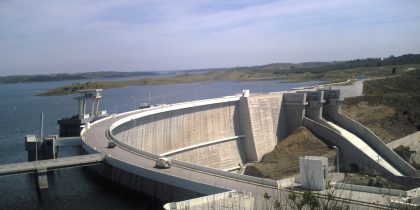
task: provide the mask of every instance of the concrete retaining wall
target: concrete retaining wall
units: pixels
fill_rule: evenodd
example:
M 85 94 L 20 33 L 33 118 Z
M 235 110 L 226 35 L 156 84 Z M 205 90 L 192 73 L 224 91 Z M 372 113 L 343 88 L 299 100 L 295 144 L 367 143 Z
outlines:
M 277 188 L 280 189 L 289 188 L 293 188 L 293 187 L 295 183 L 295 177 L 290 177 L 292 178 L 281 179 L 283 180 L 277 180 Z
M 308 104 L 305 108 L 305 116 L 309 118 L 319 122 L 319 118 L 320 120 L 322 117 L 322 109 L 324 101 L 324 95 L 323 97 L 324 92 L 322 91 L 313 91 L 309 92 L 306 92 L 306 100 L 308 103 Z
M 363 80 L 357 80 L 359 81 L 355 81 L 353 84 L 349 85 L 326 85 L 318 89 L 322 90 L 324 88 L 340 90 L 340 98 L 341 100 L 345 98 L 351 97 L 355 97 L 360 96 L 363 94 Z
M 339 107 L 335 105 L 324 105 L 324 111 L 328 116 L 330 118 L 344 128 L 359 137 L 384 158 L 388 162 L 392 164 L 392 166 L 396 168 L 401 172 L 406 175 L 413 176 L 418 176 L 419 172 L 415 169 L 392 150 L 388 148 L 384 142 L 371 131 L 367 128 L 359 123 L 343 115 L 339 111 Z
M 176 210 L 180 209 L 184 210 L 188 209 L 189 210 L 205 210 L 224 209 L 228 208 L 229 209 L 251 210 L 255 209 L 254 205 L 255 199 L 250 195 L 234 191 L 229 191 L 231 192 L 226 192 L 207 196 L 179 202 L 173 202 L 165 204 L 164 207 L 165 210 Z
M 172 163 L 180 166 L 205 172 L 212 174 L 229 178 L 243 181 L 244 182 L 249 182 L 273 187 L 277 187 L 277 181 L 268 179 L 260 178 L 252 176 L 242 175 L 220 170 L 193 164 L 175 160 L 173 160 Z
M 240 128 L 241 130 L 244 135 L 244 148 L 247 159 L 247 161 L 258 161 L 258 157 L 257 155 L 255 143 L 253 138 L 253 134 L 250 115 L 250 111 L 248 105 L 248 97 L 241 97 L 239 104 Z
M 334 183 L 333 186 L 340 189 L 354 191 L 360 192 L 364 192 L 378 194 L 389 195 L 393 196 L 406 197 L 407 195 L 407 191 L 392 189 L 386 188 L 382 188 L 367 186 L 357 185 L 341 183 Z
M 307 105 L 306 98 L 306 93 L 283 93 L 283 100 L 280 112 L 280 117 L 277 131 L 277 135 L 280 141 L 285 138 L 297 128 L 302 125 L 302 121 L 305 115 L 305 105 Z
M 313 132 L 313 133 L 319 137 L 326 143 L 329 145 L 336 145 L 339 149 L 340 171 L 342 171 L 350 166 L 350 164 L 355 163 L 361 168 L 362 166 L 370 168 L 380 172 L 382 174 L 387 177 L 394 176 L 389 171 L 385 169 L 376 162 L 370 158 L 356 147 L 354 146 L 338 133 L 335 131 L 325 126 L 320 123 L 305 117 L 303 121 L 303 125 Z M 353 158 L 357 156 L 359 158 Z
M 280 114 L 280 110 L 282 105 L 283 93 L 277 93 L 279 94 L 262 95 L 252 96 L 241 99 L 241 104 L 240 108 L 245 110 L 240 112 L 241 114 L 241 127 L 244 132 L 247 155 L 251 161 L 259 161 L 263 155 L 273 150 L 278 140 L 277 134 Z
M 118 186 L 123 186 L 124 187 L 158 199 L 163 203 L 175 201 L 180 201 L 199 197 L 216 193 L 219 193 L 229 191 L 226 189 L 200 183 L 192 182 L 190 180 L 178 177 L 171 176 L 144 168 L 132 165 L 109 156 L 106 156 L 105 163 L 101 165 L 91 166 L 89 168 L 90 170 L 111 181 Z M 82 147 L 83 153 L 96 153 L 97 151 L 92 148 L 83 141 Z
M 124 172 L 130 172 L 131 174 L 140 175 L 141 177 L 156 181 L 157 182 L 178 188 L 182 189 L 186 189 L 187 191 L 196 192 L 203 195 L 207 195 L 216 193 L 225 192 L 228 190 L 226 189 L 208 185 L 202 183 L 192 182 L 191 180 L 183 178 L 165 174 L 164 171 L 160 172 L 155 171 L 145 168 L 133 165 L 115 158 L 107 156 L 106 161 L 107 164 L 113 166 L 112 170 L 116 171 L 116 170 Z M 128 179 L 126 182 L 129 183 Z
M 116 167 L 112 164 L 119 164 L 118 162 L 107 159 L 108 163 L 100 166 L 93 166 L 91 169 L 105 178 L 119 185 L 127 188 L 158 199 L 164 203 L 174 201 L 181 201 L 215 193 L 219 193 L 228 190 L 193 182 L 187 180 L 171 176 L 167 176 L 146 169 L 138 168 L 135 169 L 131 166 L 124 164 Z M 167 183 L 167 181 L 172 181 L 172 183 Z

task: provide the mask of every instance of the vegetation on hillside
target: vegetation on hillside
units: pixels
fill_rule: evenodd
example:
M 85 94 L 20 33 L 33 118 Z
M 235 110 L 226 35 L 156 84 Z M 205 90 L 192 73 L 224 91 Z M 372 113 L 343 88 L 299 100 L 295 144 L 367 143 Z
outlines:
M 313 62 L 308 65 L 291 65 L 289 69 L 276 69 L 274 73 L 285 73 L 283 72 L 295 73 L 310 72 L 316 74 L 339 70 L 344 70 L 358 68 L 365 68 L 387 66 L 395 65 L 416 64 L 420 64 L 420 54 L 407 54 L 402 56 L 394 57 L 396 56 L 391 56 L 387 58 L 374 58 L 358 59 L 346 61 L 325 62 L 321 62 L 315 63 Z
M 91 79 L 100 78 L 114 78 L 125 77 L 142 76 L 159 75 L 155 72 L 123 72 L 107 71 L 102 72 L 94 72 L 78 73 L 70 74 L 66 73 L 56 74 L 34 75 L 18 75 L 6 76 L 0 77 L 0 83 L 7 84 L 18 83 L 39 82 L 54 81 L 77 80 Z
M 342 106 L 342 113 L 352 118 L 366 126 L 382 139 L 386 143 L 403 137 L 420 130 L 420 70 L 405 71 L 401 70 L 398 75 L 381 79 L 371 80 L 364 82 L 363 96 L 345 99 Z
M 138 80 L 116 81 L 111 81 L 91 82 L 80 84 L 73 84 L 49 90 L 46 92 L 39 95 L 43 96 L 73 94 L 76 90 L 98 88 L 104 89 L 111 88 L 117 88 L 129 86 L 144 85 L 182 84 L 183 83 L 205 82 L 212 81 L 240 81 L 263 80 L 281 80 L 287 82 L 293 82 L 314 81 L 312 80 L 335 82 L 351 79 L 370 77 L 380 77 L 391 76 L 393 68 L 401 69 L 414 68 L 420 68 L 420 64 L 411 64 L 409 65 L 392 66 L 370 67 L 356 68 L 352 69 L 331 71 L 327 73 L 322 73 L 316 74 L 308 72 L 304 73 L 288 74 L 273 74 L 273 72 L 263 71 L 238 70 L 220 71 L 214 71 L 203 74 L 187 74 L 161 78 L 150 78 Z
M 102 81 L 96 82 L 76 83 L 69 85 L 49 90 L 49 91 L 39 94 L 41 96 L 60 95 L 75 94 L 78 90 L 89 89 L 102 89 L 117 88 L 129 86 L 144 85 L 155 85 L 174 84 L 178 84 L 196 82 L 220 80 L 220 73 L 210 72 L 212 73 L 203 74 L 181 75 L 171 77 L 159 78 L 150 78 L 137 80 L 115 81 Z
M 276 146 L 274 150 L 266 154 L 262 157 L 261 161 L 248 166 L 245 171 L 245 174 L 249 175 L 277 180 L 290 176 L 295 175 L 299 173 L 299 158 L 306 155 L 319 156 L 324 156 L 329 158 L 329 165 L 334 165 L 335 155 L 335 151 L 328 148 L 328 146 L 319 139 L 310 131 L 304 127 L 299 127 L 285 139 L 280 141 Z

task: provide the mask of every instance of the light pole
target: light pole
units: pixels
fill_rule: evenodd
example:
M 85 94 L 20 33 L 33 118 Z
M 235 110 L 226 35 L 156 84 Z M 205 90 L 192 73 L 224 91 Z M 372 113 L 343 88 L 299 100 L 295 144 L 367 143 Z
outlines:
M 337 173 L 339 173 L 339 148 L 337 146 L 333 146 L 333 147 L 336 151 L 336 158 L 337 160 L 336 159 L 337 163 Z

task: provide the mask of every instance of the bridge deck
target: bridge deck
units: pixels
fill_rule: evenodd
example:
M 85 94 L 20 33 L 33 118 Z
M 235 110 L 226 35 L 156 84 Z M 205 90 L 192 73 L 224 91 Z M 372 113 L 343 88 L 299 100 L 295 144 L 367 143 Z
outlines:
M 16 174 L 23 173 L 28 173 L 35 172 L 39 168 L 46 168 L 49 170 L 59 169 L 62 168 L 77 167 L 97 164 L 101 163 L 104 159 L 104 155 L 99 153 L 96 154 L 84 155 L 54 159 L 17 163 L 0 165 L 0 176 Z

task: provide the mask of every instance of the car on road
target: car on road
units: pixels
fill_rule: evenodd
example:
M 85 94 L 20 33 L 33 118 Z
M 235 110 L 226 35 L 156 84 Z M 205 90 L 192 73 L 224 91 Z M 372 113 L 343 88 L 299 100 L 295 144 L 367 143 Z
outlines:
M 158 158 L 156 161 L 156 168 L 170 168 L 171 166 L 171 159 L 166 157 L 160 157 L 162 158 Z
M 113 142 L 109 142 L 107 146 L 107 148 L 111 149 L 115 147 L 117 145 Z

